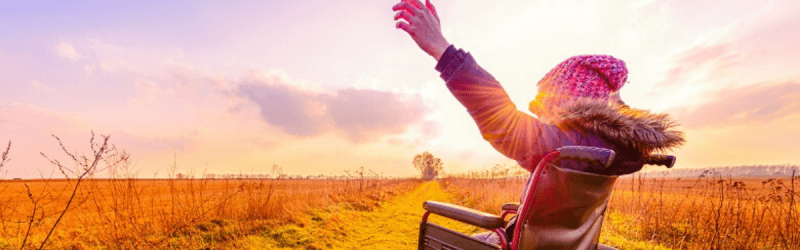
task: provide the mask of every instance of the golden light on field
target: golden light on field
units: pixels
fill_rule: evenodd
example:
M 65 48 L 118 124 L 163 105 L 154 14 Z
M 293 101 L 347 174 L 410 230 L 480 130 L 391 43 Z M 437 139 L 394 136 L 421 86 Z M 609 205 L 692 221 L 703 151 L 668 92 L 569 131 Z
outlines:
M 449 91 L 430 59 L 392 20 L 391 1 L 240 1 L 225 3 L 202 1 L 21 1 L 0 6 L 0 146 L 0 178 L 0 249 L 358 249 L 415 247 L 423 200 L 441 200 L 497 214 L 502 203 L 517 201 L 528 173 L 489 145 L 471 117 Z M 671 114 L 682 126 L 687 143 L 673 153 L 678 159 L 673 175 L 713 166 L 769 166 L 782 177 L 763 177 L 762 170 L 752 178 L 726 177 L 723 173 L 703 172 L 703 177 L 671 177 L 647 171 L 619 179 L 607 212 L 601 242 L 625 249 L 800 249 L 799 177 L 786 177 L 791 164 L 800 164 L 800 2 L 795 0 L 694 1 L 626 0 L 596 1 L 434 0 L 446 39 L 469 53 L 501 83 L 516 107 L 524 112 L 537 94 L 536 83 L 559 62 L 578 54 L 610 54 L 625 61 L 630 73 L 620 96 L 630 107 Z M 440 158 L 448 178 L 423 183 L 411 160 L 424 150 Z M 436 222 L 470 235 L 481 229 L 435 217 Z M 483 122 L 504 122 L 503 117 L 490 117 Z M 110 148 L 101 143 L 110 134 Z
M 601 243 L 624 249 L 702 249 L 706 248 L 723 249 L 748 249 L 775 248 L 794 249 L 800 245 L 797 218 L 800 213 L 797 203 L 800 197 L 796 191 L 800 186 L 800 176 L 793 178 L 738 178 L 722 177 L 717 173 L 709 172 L 702 177 L 682 178 L 666 177 L 654 174 L 629 176 L 618 180 L 606 212 L 601 239 Z M 503 204 L 517 200 L 516 194 L 524 187 L 526 179 L 522 178 L 477 179 L 471 178 L 448 178 L 441 181 L 445 190 L 453 192 L 460 198 L 460 204 L 480 210 L 498 214 Z
M 69 212 L 59 223 L 57 233 L 51 236 L 44 248 L 96 248 L 102 246 L 116 248 L 161 249 L 169 246 L 176 247 L 202 248 L 210 246 L 236 248 L 237 239 L 260 232 L 266 229 L 305 220 L 305 214 L 321 208 L 328 209 L 333 205 L 344 205 L 361 210 L 371 210 L 387 200 L 418 186 L 419 180 L 393 180 L 361 179 L 339 180 L 290 180 L 251 176 L 239 176 L 214 179 L 161 179 L 89 180 L 82 183 Z M 0 242 L 0 247 L 23 246 L 38 248 L 69 200 L 74 181 L 7 181 L 0 183 L 0 217 L 3 238 Z M 321 239 L 318 244 L 325 244 Z

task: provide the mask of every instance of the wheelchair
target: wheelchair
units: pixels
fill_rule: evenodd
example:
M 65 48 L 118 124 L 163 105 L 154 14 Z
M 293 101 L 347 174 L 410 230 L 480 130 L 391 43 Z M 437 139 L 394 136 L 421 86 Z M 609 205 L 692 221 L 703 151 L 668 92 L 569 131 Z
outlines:
M 603 148 L 582 146 L 565 146 L 546 155 L 537 165 L 527 183 L 520 203 L 507 203 L 502 208 L 503 212 L 499 216 L 456 205 L 434 201 L 426 201 L 423 205 L 425 212 L 420 223 L 418 249 L 423 250 L 456 250 L 460 249 L 481 250 L 560 249 L 615 249 L 599 243 L 599 236 L 607 204 L 618 176 L 609 176 L 577 171 L 555 165 L 563 160 L 582 161 L 608 168 L 616 155 L 613 150 Z M 434 214 L 489 230 L 499 236 L 499 244 L 493 244 L 452 230 L 427 221 L 430 214 Z M 674 156 L 652 154 L 644 164 L 673 167 L 676 160 Z M 507 226 L 505 217 L 512 214 L 516 215 Z

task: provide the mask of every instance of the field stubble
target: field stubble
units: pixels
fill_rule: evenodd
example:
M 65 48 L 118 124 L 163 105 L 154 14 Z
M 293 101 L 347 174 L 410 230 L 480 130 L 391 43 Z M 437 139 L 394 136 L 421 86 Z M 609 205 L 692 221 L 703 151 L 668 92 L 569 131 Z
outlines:
M 684 249 L 800 249 L 800 209 L 796 206 L 800 197 L 796 191 L 800 184 L 800 176 L 779 178 L 738 178 L 724 177 L 710 171 L 696 178 L 668 178 L 661 175 L 635 174 L 618 179 L 606 215 L 600 242 L 625 249 L 650 248 Z M 513 177 L 499 178 L 447 178 L 439 180 L 444 188 L 455 195 L 455 200 L 464 206 L 498 214 L 503 203 L 518 201 L 527 178 Z
M 336 203 L 343 203 L 355 210 L 371 210 L 390 198 L 408 191 L 419 184 L 418 180 L 303 180 L 251 179 L 173 179 L 161 180 L 117 179 L 113 180 L 91 179 L 82 183 L 74 202 L 59 225 L 46 248 L 90 248 L 99 247 L 132 249 L 184 247 L 197 248 L 212 247 L 219 243 L 262 231 L 267 228 L 295 222 L 296 217 L 317 208 L 323 208 Z M 2 226 L 0 248 L 19 248 L 25 237 L 29 235 L 27 247 L 38 247 L 57 216 L 64 207 L 67 199 L 65 189 L 69 189 L 75 183 L 63 180 L 43 181 L 7 181 L 0 184 L 4 190 L 0 196 L 0 222 Z
M 94 155 L 88 157 L 72 155 L 62 144 L 62 149 L 76 167 L 68 168 L 56 159 L 45 156 L 66 177 L 61 179 L 21 180 L 0 180 L 0 249 L 162 249 L 166 248 L 197 249 L 230 247 L 231 242 L 284 225 L 293 223 L 313 210 L 335 205 L 361 211 L 375 209 L 388 199 L 411 190 L 422 182 L 414 179 L 384 179 L 363 167 L 334 178 L 309 180 L 288 178 L 279 167 L 274 166 L 272 175 L 229 175 L 223 178 L 194 178 L 189 175 L 175 174 L 177 163 L 173 163 L 168 179 L 139 179 L 130 168 L 129 155 L 106 144 L 108 138 L 97 144 L 93 135 L 91 142 Z M 0 160 L 0 168 L 9 162 L 6 157 L 10 144 Z M 102 171 L 109 174 L 104 178 L 95 177 Z

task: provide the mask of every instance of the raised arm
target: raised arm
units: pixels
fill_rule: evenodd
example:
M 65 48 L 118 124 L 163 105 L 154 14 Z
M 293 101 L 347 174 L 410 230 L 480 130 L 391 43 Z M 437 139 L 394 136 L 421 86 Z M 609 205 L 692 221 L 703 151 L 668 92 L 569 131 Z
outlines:
M 565 135 L 555 126 L 543 123 L 537 119 L 517 109 L 502 86 L 486 71 L 477 64 L 471 55 L 451 46 L 439 62 L 437 67 L 448 88 L 453 95 L 466 109 L 477 125 L 483 137 L 487 141 L 497 150 L 506 156 L 519 162 L 521 166 L 530 170 L 545 154 L 560 147 Z
M 405 30 L 422 49 L 438 61 L 436 69 L 441 72 L 441 76 L 447 83 L 447 87 L 456 98 L 467 110 L 478 126 L 483 138 L 502 154 L 519 162 L 521 166 L 530 170 L 536 162 L 548 152 L 558 148 L 563 135 L 555 126 L 542 123 L 535 118 L 518 110 L 500 84 L 487 72 L 477 64 L 471 55 L 450 45 L 443 36 L 440 28 L 439 19 L 433 6 L 428 0 L 423 8 L 420 0 L 405 0 L 392 8 L 398 12 L 395 16 L 395 20 L 404 19 L 397 23 L 397 28 Z

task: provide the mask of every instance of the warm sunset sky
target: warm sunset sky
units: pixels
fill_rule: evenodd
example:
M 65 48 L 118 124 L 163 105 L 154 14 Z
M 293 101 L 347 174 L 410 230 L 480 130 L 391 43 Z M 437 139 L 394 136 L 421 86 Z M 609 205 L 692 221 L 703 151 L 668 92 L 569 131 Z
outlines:
M 411 163 L 414 154 L 427 150 L 443 159 L 446 172 L 474 170 L 498 163 L 511 163 L 482 139 L 473 121 L 445 87 L 434 68 L 435 63 L 403 31 L 395 29 L 391 0 L 313 1 L 180 1 L 32 1 L 0 3 L 0 146 L 12 140 L 11 160 L 3 170 L 5 178 L 61 177 L 39 152 L 65 160 L 51 134 L 60 135 L 69 149 L 80 154 L 91 154 L 88 144 L 91 131 L 111 135 L 111 143 L 131 153 L 140 177 L 164 176 L 176 156 L 179 172 L 212 173 L 267 173 L 275 163 L 291 174 L 336 174 L 362 166 L 386 175 L 409 176 L 415 173 Z M 580 54 L 610 54 L 625 60 L 630 71 L 629 82 L 622 90 L 622 98 L 632 106 L 673 114 L 683 125 L 689 143 L 677 152 L 679 168 L 726 165 L 800 163 L 800 1 L 682 1 L 467 1 L 435 0 L 446 39 L 473 54 L 478 62 L 502 83 L 516 104 L 524 110 L 535 95 L 535 83 L 550 69 L 569 56 Z

